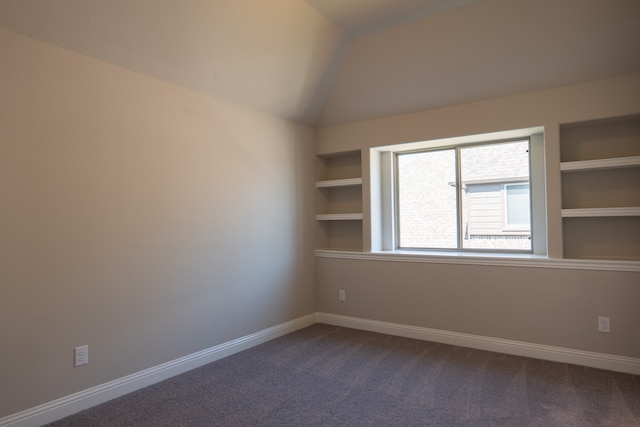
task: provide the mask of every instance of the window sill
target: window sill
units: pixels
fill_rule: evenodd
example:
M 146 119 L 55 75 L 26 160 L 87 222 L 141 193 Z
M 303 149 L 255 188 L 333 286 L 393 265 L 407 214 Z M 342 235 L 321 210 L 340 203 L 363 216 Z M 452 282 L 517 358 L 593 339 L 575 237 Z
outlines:
M 461 252 L 439 252 L 431 251 L 427 253 L 412 251 L 387 251 L 365 252 L 316 249 L 315 253 L 317 258 L 331 258 L 374 261 L 405 262 L 469 265 L 539 268 L 591 270 L 634 272 L 640 272 L 640 262 L 635 261 L 591 260 L 553 259 L 543 256 L 528 254 L 475 253 Z

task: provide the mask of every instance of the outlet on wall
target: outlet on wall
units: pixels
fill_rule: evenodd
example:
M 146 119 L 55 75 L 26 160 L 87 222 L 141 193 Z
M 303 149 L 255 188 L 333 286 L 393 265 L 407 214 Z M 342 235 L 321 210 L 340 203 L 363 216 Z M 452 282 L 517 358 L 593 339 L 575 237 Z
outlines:
M 345 290 L 339 290 L 339 301 L 346 301 L 346 295 Z
M 75 347 L 74 351 L 75 361 L 74 366 L 76 367 L 88 364 L 88 345 L 82 345 L 84 346 Z
M 609 333 L 610 331 L 610 319 L 609 317 L 599 316 L 598 319 L 598 331 L 600 332 Z

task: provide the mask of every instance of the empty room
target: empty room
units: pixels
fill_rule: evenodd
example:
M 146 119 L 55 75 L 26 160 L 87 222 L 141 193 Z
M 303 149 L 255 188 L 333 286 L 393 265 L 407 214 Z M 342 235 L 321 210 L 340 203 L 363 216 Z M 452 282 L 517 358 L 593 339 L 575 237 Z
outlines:
M 304 426 L 433 425 L 640 426 L 640 0 L 0 0 L 0 426 L 90 426 L 259 425 Z

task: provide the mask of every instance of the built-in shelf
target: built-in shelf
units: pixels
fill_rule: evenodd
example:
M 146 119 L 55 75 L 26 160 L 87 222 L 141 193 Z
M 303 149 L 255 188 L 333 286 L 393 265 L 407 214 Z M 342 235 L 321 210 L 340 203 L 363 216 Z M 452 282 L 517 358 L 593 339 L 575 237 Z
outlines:
M 610 158 L 593 160 L 575 161 L 561 163 L 561 171 L 565 172 L 594 170 L 605 169 L 625 168 L 630 167 L 640 167 L 640 156 L 630 156 L 628 157 Z
M 363 251 L 363 199 L 362 194 L 363 178 L 361 151 L 355 151 L 318 155 L 316 165 L 316 213 L 317 227 L 316 248 L 330 248 L 340 250 L 348 250 Z
M 636 216 L 640 216 L 640 207 L 616 207 L 614 208 L 589 208 L 567 209 L 562 209 L 562 217 L 568 218 L 573 217 L 605 217 Z
M 347 179 L 343 179 L 325 180 L 316 182 L 316 187 L 321 188 L 343 187 L 348 186 L 357 186 L 362 185 L 362 178 L 349 178 Z
M 561 184 L 562 194 L 563 256 L 570 259 L 640 261 L 640 242 L 637 237 L 640 230 L 640 116 L 636 115 L 575 123 L 564 124 L 560 126 Z
M 363 220 L 363 213 L 335 213 L 333 214 L 316 214 L 316 220 L 321 221 L 349 220 Z

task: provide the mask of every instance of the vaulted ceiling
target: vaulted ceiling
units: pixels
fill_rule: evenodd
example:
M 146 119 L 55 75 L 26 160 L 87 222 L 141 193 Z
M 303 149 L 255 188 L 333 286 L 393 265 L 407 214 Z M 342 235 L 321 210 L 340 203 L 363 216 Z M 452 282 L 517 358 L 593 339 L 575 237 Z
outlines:
M 640 72 L 640 0 L 171 0 L 0 0 L 0 27 L 149 76 L 291 120 L 312 125 L 331 125 L 445 106 Z
M 352 36 L 359 37 L 374 32 L 383 30 L 389 27 L 400 25 L 408 22 L 474 2 L 479 0 L 305 0 L 312 6 Z

